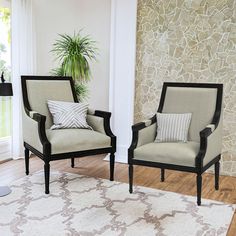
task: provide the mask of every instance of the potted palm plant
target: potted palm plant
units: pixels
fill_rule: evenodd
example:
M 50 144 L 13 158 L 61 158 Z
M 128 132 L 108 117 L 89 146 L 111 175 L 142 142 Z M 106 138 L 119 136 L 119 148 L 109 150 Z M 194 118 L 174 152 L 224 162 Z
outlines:
M 51 74 L 58 76 L 72 76 L 75 82 L 75 87 L 76 93 L 80 100 L 85 100 L 88 96 L 88 91 L 87 84 L 91 77 L 91 71 L 90 67 L 89 62 L 90 61 L 96 60 L 97 53 L 97 49 L 95 46 L 96 42 L 91 39 L 90 36 L 82 36 L 80 32 L 71 36 L 67 34 L 59 34 L 59 37 L 53 45 L 52 51 L 56 57 L 57 60 L 59 60 L 60 64 L 59 68 L 53 70 Z

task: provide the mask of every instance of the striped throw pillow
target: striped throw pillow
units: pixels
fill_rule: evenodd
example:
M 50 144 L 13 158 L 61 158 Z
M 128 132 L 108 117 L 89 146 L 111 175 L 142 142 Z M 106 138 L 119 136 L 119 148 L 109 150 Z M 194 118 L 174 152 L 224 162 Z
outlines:
M 191 120 L 192 115 L 191 113 L 177 114 L 159 113 L 158 112 L 156 116 L 157 118 L 157 134 L 155 142 L 187 142 L 188 138 L 188 132 Z
M 76 103 L 70 102 L 56 101 L 48 100 L 48 106 L 49 110 L 52 115 L 53 119 L 53 124 L 51 128 L 53 131 L 53 129 L 74 128 L 80 128 L 91 129 L 91 128 L 87 123 L 86 119 L 88 107 L 88 103 Z

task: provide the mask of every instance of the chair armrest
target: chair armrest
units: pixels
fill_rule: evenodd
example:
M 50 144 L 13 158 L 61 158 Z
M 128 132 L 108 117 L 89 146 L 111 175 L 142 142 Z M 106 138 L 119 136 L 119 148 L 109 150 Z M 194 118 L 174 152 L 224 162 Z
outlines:
M 200 150 L 196 158 L 196 167 L 202 168 L 215 158 L 221 154 L 222 140 L 222 122 L 220 122 L 217 128 L 215 124 L 210 124 L 205 127 L 200 133 Z
M 34 111 L 30 111 L 24 110 L 23 113 L 23 133 L 24 141 L 38 151 L 42 153 L 46 156 L 50 155 L 51 153 L 51 145 L 46 135 L 46 131 L 45 127 L 46 117 Z
M 132 141 L 130 146 L 128 150 L 128 154 L 129 160 L 133 158 L 133 155 L 134 149 L 138 147 L 154 141 L 156 136 L 157 127 L 156 120 L 156 115 L 151 118 L 142 122 L 136 124 L 132 126 Z
M 212 134 L 212 133 L 215 129 L 215 125 L 214 124 L 210 124 L 208 125 L 201 131 L 200 132 L 200 138 L 206 138 L 210 135 Z
M 88 124 L 94 129 L 92 130 L 105 134 L 111 138 L 111 146 L 113 147 L 114 153 L 116 150 L 116 137 L 113 133 L 111 129 L 110 118 L 111 120 L 111 113 L 109 112 L 104 111 L 96 110 L 89 109 L 88 112 L 87 116 L 87 120 Z
M 148 119 L 133 125 L 132 127 L 132 131 L 135 132 L 135 131 L 139 131 L 150 126 L 151 125 L 155 122 L 157 121 L 155 120 L 156 121 L 151 120 L 153 119 L 153 117 L 149 119 Z

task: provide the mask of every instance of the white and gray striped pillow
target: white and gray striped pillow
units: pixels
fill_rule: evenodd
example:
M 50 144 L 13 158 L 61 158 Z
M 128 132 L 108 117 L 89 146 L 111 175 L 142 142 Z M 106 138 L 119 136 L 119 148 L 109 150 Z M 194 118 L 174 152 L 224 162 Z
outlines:
M 48 100 L 48 106 L 49 110 L 53 117 L 53 123 L 54 123 L 51 128 L 53 131 L 53 129 L 74 128 L 80 128 L 91 129 L 91 128 L 87 123 L 86 119 L 88 107 L 88 103 L 76 103 L 70 102 L 56 101 Z
M 188 132 L 191 120 L 192 115 L 191 113 L 177 114 L 159 113 L 158 112 L 156 116 L 157 118 L 157 134 L 155 142 L 187 142 L 188 138 Z

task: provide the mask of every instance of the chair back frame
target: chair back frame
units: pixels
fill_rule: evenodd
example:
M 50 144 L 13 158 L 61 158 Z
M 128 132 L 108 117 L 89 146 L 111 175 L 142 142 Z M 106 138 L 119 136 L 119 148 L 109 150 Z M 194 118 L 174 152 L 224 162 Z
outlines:
M 217 94 L 215 111 L 213 117 L 211 124 L 215 124 L 216 129 L 218 125 L 220 120 L 222 104 L 223 86 L 222 84 L 206 83 L 185 83 L 169 82 L 165 82 L 163 85 L 159 106 L 157 112 L 163 113 L 162 112 L 164 105 L 166 94 L 168 87 L 175 87 L 194 88 L 212 88 L 217 89 Z
M 47 76 L 28 76 L 23 75 L 22 77 L 21 75 L 21 83 L 22 89 L 23 103 L 26 113 L 29 114 L 29 111 L 32 111 L 28 98 L 27 87 L 27 81 L 30 80 L 42 80 L 53 81 L 57 80 L 62 81 L 69 81 L 71 86 L 72 94 L 73 94 L 74 102 L 79 102 L 76 93 L 73 79 L 71 78 L 73 77 L 67 77 Z

